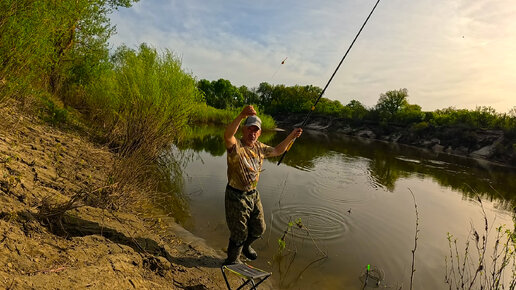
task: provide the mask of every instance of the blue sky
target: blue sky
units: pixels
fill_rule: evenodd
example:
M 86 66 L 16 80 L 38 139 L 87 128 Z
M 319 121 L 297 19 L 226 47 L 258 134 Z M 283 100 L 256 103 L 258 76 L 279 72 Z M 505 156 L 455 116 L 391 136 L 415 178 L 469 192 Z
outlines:
M 369 106 L 376 104 L 380 94 L 392 89 L 407 88 L 409 92 L 409 102 L 421 105 L 424 110 L 434 110 L 451 106 L 472 109 L 478 106 L 491 106 L 500 112 L 506 112 L 516 104 L 516 1 L 512 0 L 382 0 L 326 92 L 325 97 L 347 103 L 354 98 Z M 311 1 L 304 0 L 290 1 L 209 1 L 141 0 L 132 7 L 118 10 L 110 16 L 118 32 L 110 40 L 112 48 L 123 44 L 136 48 L 143 41 L 159 49 L 169 49 L 181 58 L 185 70 L 199 79 L 228 79 L 235 85 L 253 87 L 264 81 L 275 84 L 324 86 L 376 1 L 372 0 Z M 287 57 L 287 61 L 281 66 L 281 61 Z

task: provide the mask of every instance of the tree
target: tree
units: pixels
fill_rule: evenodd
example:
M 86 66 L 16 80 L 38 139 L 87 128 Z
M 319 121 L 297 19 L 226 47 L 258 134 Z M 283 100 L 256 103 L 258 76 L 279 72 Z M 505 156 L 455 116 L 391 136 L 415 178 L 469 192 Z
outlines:
M 216 94 L 220 102 L 221 106 L 225 104 L 226 105 L 222 108 L 238 107 L 242 106 L 244 98 L 240 92 L 237 87 L 233 86 L 229 80 L 219 79 L 213 85 L 215 90 L 215 94 Z
M 213 89 L 211 85 L 211 82 L 205 79 L 201 79 L 197 84 L 197 87 L 203 96 L 203 101 L 207 104 L 215 102 L 213 100 L 213 99 L 215 95 L 213 91 Z
M 509 110 L 508 115 L 513 118 L 516 118 L 516 106 L 513 107 L 513 108 Z
M 352 100 L 345 106 L 350 109 L 351 118 L 353 118 L 355 120 L 360 120 L 364 119 L 368 112 L 368 111 L 364 105 L 360 102 L 356 100 Z
M 396 120 L 403 123 L 408 125 L 409 124 L 416 123 L 420 122 L 424 120 L 426 115 L 425 113 L 421 111 L 421 106 L 420 106 L 416 104 L 408 104 L 402 108 L 396 115 Z
M 143 44 L 136 50 L 130 49 L 124 46 L 118 48 L 112 59 L 114 67 L 111 81 L 114 87 L 111 92 L 106 93 L 107 89 L 100 92 L 99 103 L 92 107 L 102 107 L 104 117 L 111 115 L 112 119 L 111 126 L 113 130 L 109 133 L 115 144 L 121 145 L 120 154 L 132 154 L 141 148 L 155 156 L 166 145 L 178 139 L 185 129 L 194 104 L 199 100 L 198 91 L 194 78 L 182 70 L 180 59 L 168 50 L 161 54 L 151 47 Z
M 259 97 L 260 101 L 259 103 L 264 109 L 269 107 L 272 101 L 273 87 L 273 86 L 266 82 L 261 82 L 263 83 L 260 83 L 256 91 Z
M 309 85 L 305 86 L 299 86 L 299 85 L 288 87 L 284 85 L 277 85 L 273 87 L 270 97 L 270 103 L 264 106 L 265 113 L 271 114 L 288 113 L 297 113 L 310 111 L 310 109 L 321 92 L 320 88 Z
M 207 105 L 220 109 L 224 109 L 243 106 L 244 102 L 244 97 L 241 92 L 237 87 L 233 86 L 229 80 L 221 79 L 214 81 L 203 80 L 198 81 L 198 88 L 203 92 Z
M 260 100 L 259 95 L 254 91 L 256 90 L 249 90 L 245 85 L 241 85 L 238 90 L 243 97 L 243 104 L 253 104 L 260 105 Z
M 397 113 L 408 105 L 407 97 L 408 99 L 408 92 L 406 88 L 402 89 L 389 91 L 383 94 L 381 94 L 379 99 L 375 108 L 380 115 L 381 119 L 388 121 L 392 121 Z
M 322 97 L 317 105 L 315 112 L 325 115 L 336 116 L 341 116 L 342 111 L 345 107 L 337 100 L 333 100 L 333 101 L 326 98 Z

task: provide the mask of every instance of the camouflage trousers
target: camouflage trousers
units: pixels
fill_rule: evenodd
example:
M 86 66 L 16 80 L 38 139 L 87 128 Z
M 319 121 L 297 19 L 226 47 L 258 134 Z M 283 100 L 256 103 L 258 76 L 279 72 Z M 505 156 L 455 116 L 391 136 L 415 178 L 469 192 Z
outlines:
M 225 192 L 225 204 L 226 220 L 230 233 L 230 239 L 238 245 L 244 243 L 248 237 L 255 239 L 261 237 L 264 232 L 265 232 L 266 226 L 264 218 L 263 209 L 258 190 L 243 192 L 233 188 L 228 185 Z

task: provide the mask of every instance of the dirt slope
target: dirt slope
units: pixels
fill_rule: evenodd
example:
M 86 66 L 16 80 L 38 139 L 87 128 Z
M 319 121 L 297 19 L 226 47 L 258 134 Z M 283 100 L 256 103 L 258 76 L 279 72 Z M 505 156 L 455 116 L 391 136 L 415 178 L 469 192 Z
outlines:
M 0 266 L 0 288 L 13 289 L 69 289 L 73 288 L 106 289 L 225 289 L 225 284 L 219 269 L 224 254 L 207 247 L 203 240 L 192 235 L 171 220 L 162 220 L 158 227 L 155 220 L 142 218 L 137 213 L 113 212 L 86 206 L 67 212 L 60 226 L 47 227 L 44 222 L 35 217 L 43 198 L 65 201 L 83 186 L 94 188 L 103 185 L 113 162 L 113 156 L 108 150 L 90 142 L 86 138 L 75 133 L 51 127 L 11 107 L 0 108 Z M 232 284 L 236 285 L 240 282 L 233 278 Z

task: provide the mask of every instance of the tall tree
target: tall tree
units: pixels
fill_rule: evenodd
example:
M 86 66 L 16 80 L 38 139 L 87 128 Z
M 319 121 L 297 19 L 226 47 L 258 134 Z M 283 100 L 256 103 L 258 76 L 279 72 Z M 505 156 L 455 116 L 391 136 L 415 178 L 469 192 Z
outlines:
M 409 104 L 407 100 L 408 96 L 408 90 L 405 88 L 402 89 L 389 91 L 385 93 L 381 94 L 379 99 L 375 107 L 381 118 L 385 120 L 389 121 L 393 120 L 396 114 Z
M 256 92 L 255 90 L 250 90 L 247 88 L 248 87 L 244 85 L 239 87 L 239 90 L 243 97 L 243 104 L 253 104 L 260 105 L 260 100 L 259 96 Z
M 260 83 L 256 91 L 260 99 L 260 104 L 264 109 L 270 106 L 272 100 L 273 86 L 270 84 L 266 82 L 261 82 L 263 83 Z
M 513 118 L 516 118 L 516 106 L 513 107 L 513 108 L 509 110 L 508 115 Z
M 351 118 L 355 120 L 360 120 L 362 119 L 367 115 L 368 111 L 366 107 L 360 102 L 357 100 L 352 100 L 345 106 L 348 107 L 350 110 Z
M 273 86 L 267 83 L 261 83 L 258 89 L 258 93 L 262 102 L 261 103 L 266 113 L 270 114 L 291 113 L 305 112 L 309 110 L 322 90 L 317 87 L 309 85 L 305 86 L 299 86 L 299 85 L 288 87 L 284 85 L 279 85 Z
M 244 97 L 241 90 L 237 87 L 233 86 L 229 80 L 221 79 L 214 81 L 210 81 L 203 79 L 198 82 L 198 88 L 203 92 L 205 99 L 207 105 L 220 109 L 224 109 L 243 106 L 244 102 Z

